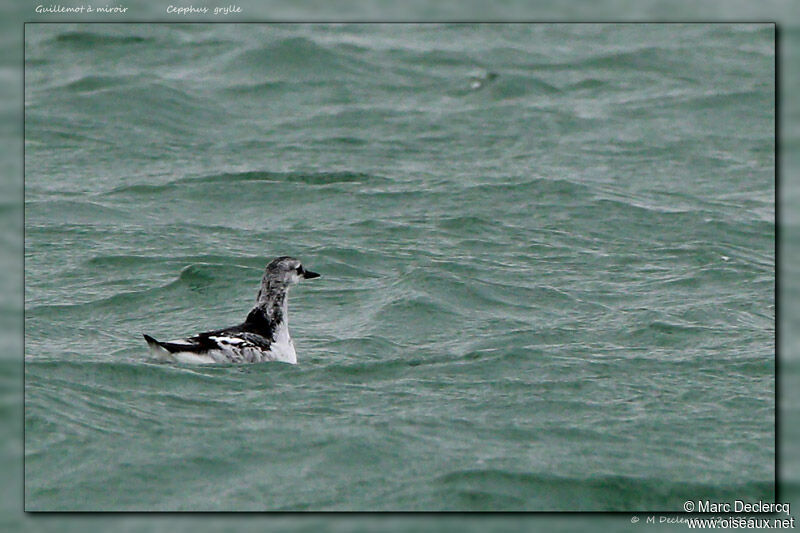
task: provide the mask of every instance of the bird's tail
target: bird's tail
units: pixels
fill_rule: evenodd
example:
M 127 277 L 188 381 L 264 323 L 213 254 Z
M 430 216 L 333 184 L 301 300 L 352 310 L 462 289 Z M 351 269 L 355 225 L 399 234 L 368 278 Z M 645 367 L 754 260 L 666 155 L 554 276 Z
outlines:
M 150 351 L 153 356 L 159 359 L 164 360 L 171 360 L 170 353 L 161 343 L 154 338 L 146 334 L 142 334 L 147 343 Z

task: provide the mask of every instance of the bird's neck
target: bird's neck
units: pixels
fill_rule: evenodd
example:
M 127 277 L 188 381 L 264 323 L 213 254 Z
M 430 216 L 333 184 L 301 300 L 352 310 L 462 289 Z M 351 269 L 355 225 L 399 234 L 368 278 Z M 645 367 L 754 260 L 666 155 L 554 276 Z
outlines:
M 274 339 L 279 329 L 288 328 L 288 287 L 284 285 L 274 286 L 268 283 L 264 283 L 259 291 L 255 307 L 251 310 L 247 318 L 246 322 L 250 323 L 257 327 L 261 331 L 263 336 Z

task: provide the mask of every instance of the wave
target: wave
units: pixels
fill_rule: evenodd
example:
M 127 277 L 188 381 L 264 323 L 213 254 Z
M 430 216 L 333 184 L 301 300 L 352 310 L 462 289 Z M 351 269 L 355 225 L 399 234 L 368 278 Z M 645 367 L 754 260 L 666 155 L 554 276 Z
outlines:
M 564 202 L 587 197 L 594 192 L 594 188 L 590 185 L 562 178 L 539 178 L 512 177 L 487 183 L 470 184 L 462 189 L 465 194 L 487 195 L 491 196 L 500 193 L 510 193 L 520 197 L 533 199 L 538 203 L 545 201 Z
M 282 81 L 351 79 L 369 80 L 373 71 L 372 66 L 366 61 L 357 58 L 351 49 L 341 51 L 335 46 L 325 46 L 305 37 L 286 37 L 272 43 L 242 51 L 227 59 L 223 66 L 215 66 L 215 70 L 221 70 L 228 73 L 256 73 L 270 82 Z
M 262 258 L 209 254 L 169 255 L 147 255 L 117 254 L 92 257 L 83 262 L 83 268 L 96 269 L 101 268 L 124 268 L 128 267 L 139 268 L 151 265 L 162 267 L 166 264 L 178 262 L 199 265 L 230 265 L 241 266 L 243 262 L 247 267 L 262 268 L 266 264 Z
M 739 484 L 707 484 L 695 482 L 668 481 L 661 478 L 641 478 L 600 474 L 583 477 L 568 477 L 495 469 L 467 469 L 454 471 L 436 478 L 435 485 L 449 496 L 445 507 L 453 509 L 490 510 L 529 510 L 542 509 L 566 511 L 628 511 L 645 509 L 667 511 L 680 511 L 685 500 L 732 501 L 736 499 L 747 501 L 773 501 L 775 494 L 773 481 L 755 482 Z
M 187 312 L 193 311 L 194 304 L 186 297 L 195 292 L 207 301 L 206 305 L 210 305 L 209 298 L 213 301 L 232 299 L 231 288 L 251 287 L 253 293 L 259 280 L 260 270 L 249 266 L 226 264 L 202 264 L 196 263 L 184 267 L 176 278 L 164 284 L 149 287 L 145 289 L 118 293 L 77 303 L 39 304 L 26 307 L 26 317 L 34 320 L 55 319 L 77 313 L 84 315 L 100 316 L 111 310 L 124 310 L 146 305 L 156 308 L 162 308 L 174 299 L 183 297 L 183 302 Z
M 93 75 L 87 75 L 68 82 L 61 86 L 63 89 L 76 92 L 91 92 L 114 88 L 134 81 L 136 78 L 132 76 L 115 76 Z
M 31 130 L 28 138 L 33 142 L 47 141 L 49 135 L 62 136 L 69 141 L 78 134 L 77 141 L 84 139 L 95 145 L 117 146 L 128 137 L 140 138 L 145 130 L 152 132 L 154 139 L 161 139 L 167 148 L 191 143 L 194 150 L 198 141 L 198 124 L 215 124 L 229 118 L 224 109 L 210 104 L 206 97 L 188 86 L 175 82 L 151 78 L 133 80 L 126 76 L 110 76 L 90 75 L 64 82 L 60 87 L 60 92 L 48 87 L 49 96 L 47 106 L 40 96 L 44 91 L 32 94 L 29 113 Z M 155 159 L 159 153 L 153 150 L 154 144 L 139 145 L 142 154 Z M 80 109 L 92 109 L 91 119 L 87 119 Z M 76 117 L 81 117 L 85 127 L 75 128 Z M 65 143 L 58 142 L 53 146 L 60 147 Z
M 116 225 L 122 223 L 131 223 L 137 220 L 136 214 L 122 207 L 114 207 L 98 202 L 87 199 L 79 200 L 29 200 L 25 202 L 26 224 L 27 228 L 55 229 L 52 223 L 40 226 L 40 221 L 51 220 L 58 220 L 57 228 L 72 225 L 80 225 L 97 224 L 103 222 L 112 223 Z
M 527 65 L 533 70 L 569 70 L 584 71 L 594 69 L 601 69 L 615 71 L 629 70 L 640 71 L 654 71 L 661 75 L 665 72 L 681 72 L 687 70 L 682 62 L 681 55 L 676 54 L 676 48 L 668 48 L 657 46 L 643 46 L 638 48 L 617 52 L 605 52 L 569 61 L 546 63 L 534 63 Z
M 318 172 L 284 172 L 262 171 L 243 171 L 219 173 L 195 177 L 185 177 L 161 184 L 136 184 L 117 187 L 103 194 L 110 196 L 121 195 L 152 195 L 166 191 L 178 189 L 185 185 L 222 184 L 234 186 L 238 184 L 253 182 L 278 183 L 292 183 L 312 185 L 322 185 L 383 182 L 387 180 L 379 176 L 360 172 L 346 171 Z
M 83 48 L 92 48 L 100 46 L 123 45 L 146 43 L 154 41 L 154 39 L 135 35 L 115 35 L 96 32 L 78 31 L 68 31 L 57 35 L 52 38 L 52 41 L 58 44 Z
M 712 109 L 717 114 L 735 112 L 741 115 L 751 115 L 761 113 L 764 117 L 773 112 L 774 97 L 771 92 L 765 91 L 762 87 L 744 90 L 705 92 L 701 92 L 697 90 L 671 91 L 663 93 L 643 93 L 612 101 L 621 117 L 634 117 L 641 118 L 643 112 L 647 114 L 662 114 L 666 108 L 671 114 L 679 110 L 686 112 Z M 702 136 L 704 131 L 700 130 L 695 133 Z

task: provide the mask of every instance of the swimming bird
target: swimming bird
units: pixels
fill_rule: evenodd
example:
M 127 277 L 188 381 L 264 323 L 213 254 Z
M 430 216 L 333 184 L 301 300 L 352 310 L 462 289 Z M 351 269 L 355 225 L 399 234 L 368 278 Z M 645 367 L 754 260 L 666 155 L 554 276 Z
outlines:
M 257 297 L 255 305 L 241 324 L 227 328 L 205 332 L 185 339 L 161 342 L 143 333 L 152 354 L 161 359 L 170 361 L 202 363 L 249 363 L 271 361 L 279 361 L 293 364 L 297 362 L 295 348 L 288 329 L 288 290 L 302 279 L 316 278 L 321 275 L 305 269 L 299 260 L 288 256 L 282 256 L 271 261 L 266 268 Z

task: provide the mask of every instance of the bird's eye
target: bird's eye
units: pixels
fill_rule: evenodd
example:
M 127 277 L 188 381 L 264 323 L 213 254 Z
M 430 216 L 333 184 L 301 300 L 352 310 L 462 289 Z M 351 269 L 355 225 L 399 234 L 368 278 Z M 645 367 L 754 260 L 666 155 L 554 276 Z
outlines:
M 301 265 L 297 267 L 296 270 L 298 274 L 303 274 L 304 271 L 302 265 Z

